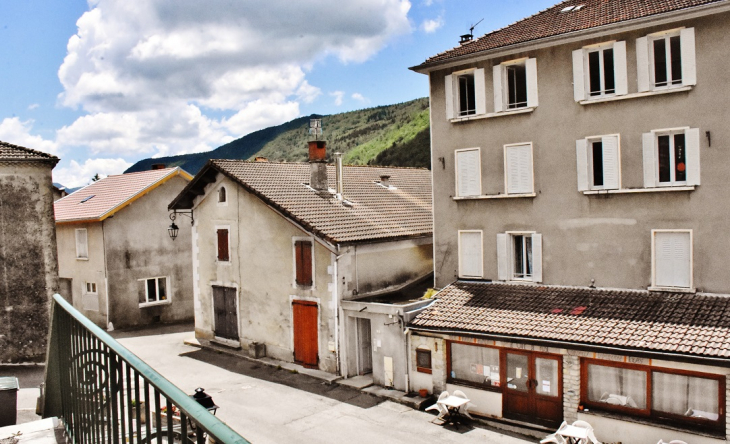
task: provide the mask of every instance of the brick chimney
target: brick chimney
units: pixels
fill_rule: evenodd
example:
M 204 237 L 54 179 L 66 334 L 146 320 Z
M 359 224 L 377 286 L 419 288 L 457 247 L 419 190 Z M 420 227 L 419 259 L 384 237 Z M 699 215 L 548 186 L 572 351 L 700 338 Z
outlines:
M 152 164 L 151 166 L 151 170 L 156 170 L 165 169 L 166 167 L 166 165 L 165 164 L 161 164 L 157 163 L 159 164 Z
M 309 149 L 309 161 L 311 170 L 310 183 L 310 187 L 319 192 L 328 192 L 328 184 L 326 158 L 326 142 L 324 141 L 315 140 L 315 141 L 308 141 Z

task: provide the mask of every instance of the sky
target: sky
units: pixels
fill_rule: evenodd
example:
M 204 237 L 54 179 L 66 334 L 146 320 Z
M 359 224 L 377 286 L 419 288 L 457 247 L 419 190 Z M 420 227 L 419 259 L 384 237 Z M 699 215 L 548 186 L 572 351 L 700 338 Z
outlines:
M 251 132 L 314 113 L 330 114 L 402 102 L 429 95 L 427 76 L 407 70 L 431 56 L 458 45 L 459 37 L 481 20 L 473 33 L 477 37 L 556 4 L 558 0 L 177 0 L 0 0 L 0 140 L 57 155 L 61 160 L 53 172 L 54 181 L 71 188 L 86 185 L 94 175 L 120 174 L 139 159 L 211 150 Z

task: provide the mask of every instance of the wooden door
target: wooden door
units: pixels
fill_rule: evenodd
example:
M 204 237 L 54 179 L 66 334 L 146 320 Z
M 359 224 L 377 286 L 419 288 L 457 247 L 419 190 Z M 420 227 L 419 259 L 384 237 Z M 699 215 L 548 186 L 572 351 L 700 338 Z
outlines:
M 363 375 L 368 373 L 372 373 L 372 353 L 371 330 L 371 323 L 369 319 L 357 318 L 358 361 L 358 374 Z
M 215 336 L 228 339 L 239 341 L 238 326 L 238 319 L 236 303 L 236 288 L 213 286 L 214 323 L 214 330 Z
M 503 416 L 507 418 L 554 427 L 559 426 L 563 418 L 562 399 L 562 362 L 559 356 L 509 350 L 502 353 L 504 363 L 502 380 L 507 382 L 503 387 Z
M 316 302 L 302 301 L 296 300 L 292 302 L 293 320 L 294 356 L 294 361 L 307 367 L 316 368 L 318 365 L 318 308 Z

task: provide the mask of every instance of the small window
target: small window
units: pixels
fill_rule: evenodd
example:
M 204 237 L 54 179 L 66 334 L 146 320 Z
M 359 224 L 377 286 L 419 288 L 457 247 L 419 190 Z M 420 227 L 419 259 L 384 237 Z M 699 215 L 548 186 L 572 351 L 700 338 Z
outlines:
M 450 342 L 448 345 L 449 372 L 447 381 L 461 383 L 474 386 L 481 388 L 498 389 L 500 386 L 500 354 L 498 349 L 488 347 Z
M 506 194 L 530 194 L 534 193 L 533 174 L 532 143 L 527 144 L 507 145 L 504 148 L 505 164 L 505 188 Z
M 167 281 L 167 277 L 158 277 L 156 278 L 151 278 L 143 280 L 145 290 L 144 295 L 144 299 L 139 301 L 142 303 L 153 303 L 166 301 L 168 300 Z
M 76 251 L 76 255 L 77 259 L 88 259 L 88 244 L 87 229 L 75 229 Z
M 217 260 L 220 262 L 229 262 L 229 229 L 217 229 Z
M 86 294 L 96 294 L 97 292 L 97 287 L 96 283 L 92 282 L 86 282 Z
M 459 106 L 459 116 L 472 115 L 476 113 L 474 83 L 474 73 L 470 73 L 466 74 L 458 75 Z
M 484 69 L 471 69 L 463 71 L 456 72 L 445 77 L 446 115 L 448 119 L 484 114 L 486 113 L 485 78 L 484 73 Z
M 522 279 L 531 280 L 532 276 L 532 237 L 529 235 L 512 235 L 513 253 L 513 279 Z
M 683 28 L 654 34 L 637 39 L 637 58 L 638 88 L 640 92 L 665 89 L 692 85 L 696 85 L 696 69 L 694 28 Z
M 431 350 L 422 348 L 418 348 L 416 351 L 416 366 L 418 372 L 427 373 L 432 373 L 431 355 Z
M 456 195 L 460 197 L 477 196 L 481 194 L 481 171 L 480 148 L 455 150 L 456 163 Z
M 497 235 L 498 252 L 498 275 L 500 280 L 511 281 L 509 280 L 519 281 L 542 282 L 542 235 L 535 233 L 521 233 L 506 233 Z
M 218 191 L 218 202 L 221 203 L 226 203 L 227 201 L 226 192 L 226 188 L 224 187 L 220 187 L 220 188 Z
M 311 287 L 313 283 L 312 248 L 312 241 L 301 241 L 295 241 L 295 280 L 297 286 Z
M 688 230 L 652 230 L 652 243 L 653 275 L 652 286 L 659 288 L 675 288 L 688 289 L 692 288 L 692 232 Z
M 460 278 L 474 278 L 481 279 L 483 275 L 482 240 L 482 231 L 476 230 L 463 230 L 458 232 L 459 264 L 459 269 L 458 273 Z
M 608 135 L 585 138 L 576 141 L 576 149 L 578 173 L 578 191 L 608 189 L 620 189 L 620 135 Z
M 588 100 L 617 95 L 624 95 L 628 93 L 626 58 L 626 41 L 618 41 L 589 46 L 573 51 L 573 67 L 574 97 L 576 101 Z
M 646 187 L 692 186 L 700 184 L 700 171 L 699 128 L 683 128 L 674 130 L 657 130 L 643 135 L 644 179 Z
M 529 107 L 534 107 L 538 105 L 537 96 L 537 82 L 536 59 L 532 58 L 506 62 L 499 65 L 494 66 L 493 73 L 495 108 L 495 112 L 509 111 Z

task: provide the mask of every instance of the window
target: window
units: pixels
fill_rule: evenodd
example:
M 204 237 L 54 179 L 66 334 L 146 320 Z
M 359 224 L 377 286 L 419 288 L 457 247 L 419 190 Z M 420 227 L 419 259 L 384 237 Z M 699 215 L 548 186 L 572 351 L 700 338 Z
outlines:
M 459 277 L 464 278 L 475 278 L 480 279 L 483 277 L 482 246 L 482 231 L 476 230 L 462 230 L 458 232 L 459 254 Z
M 534 194 L 533 177 L 532 144 L 528 143 L 526 144 L 505 145 L 504 149 L 505 163 L 505 190 L 506 194 Z
M 479 148 L 455 150 L 456 163 L 456 195 L 460 197 L 471 196 L 477 196 L 481 194 L 481 175 L 480 152 Z
M 652 230 L 652 287 L 661 288 L 678 288 L 689 289 L 693 288 L 692 267 L 692 230 Z
M 217 260 L 220 262 L 229 262 L 229 229 L 217 229 Z
M 156 277 L 142 280 L 144 287 L 144 295 L 141 295 L 139 304 L 160 302 L 168 300 L 167 283 L 167 277 Z
M 77 259 L 88 259 L 88 246 L 87 229 L 75 229 L 76 251 L 76 255 Z
M 612 42 L 589 46 L 573 51 L 574 97 L 576 101 L 588 100 L 617 95 L 624 95 L 628 93 L 626 58 L 626 41 Z
M 656 130 L 643 135 L 644 182 L 646 188 L 676 186 L 694 186 L 700 184 L 700 171 L 699 128 L 681 128 L 672 130 Z
M 659 369 L 646 366 L 604 362 L 590 359 L 583 359 L 581 383 L 582 403 L 596 410 L 611 411 L 658 419 L 658 421 L 678 425 L 684 424 L 702 430 L 714 429 L 724 431 L 724 417 L 721 407 L 725 405 L 724 394 L 724 376 L 703 374 L 678 370 Z
M 427 373 L 432 373 L 431 354 L 431 350 L 422 348 L 418 348 L 416 351 L 416 367 L 418 372 Z
M 295 277 L 296 285 L 311 287 L 313 283 L 312 262 L 312 242 L 307 240 L 299 240 L 295 242 Z
M 92 282 L 86 282 L 86 293 L 89 294 L 96 294 L 97 292 L 97 287 L 96 283 Z
M 227 203 L 226 188 L 222 186 L 222 187 L 219 188 L 218 193 L 218 203 Z
M 533 58 L 529 59 L 521 59 L 502 63 L 493 67 L 494 98 L 495 106 L 495 112 L 500 112 L 514 110 L 522 108 L 534 107 L 538 106 L 537 85 L 536 59 Z
M 448 119 L 477 115 L 486 114 L 485 78 L 484 73 L 484 69 L 471 69 L 463 71 L 455 72 L 445 77 L 446 115 Z
M 639 91 L 647 91 L 694 85 L 696 84 L 695 40 L 694 28 L 684 28 L 684 29 L 665 31 L 637 39 L 637 57 L 638 87 Z
M 542 235 L 536 233 L 526 232 L 509 232 L 497 234 L 498 258 L 498 279 L 506 281 L 513 280 L 538 282 L 542 282 Z
M 576 146 L 578 187 L 579 191 L 603 189 L 619 189 L 621 181 L 620 166 L 620 135 L 613 135 L 599 136 L 576 140 Z
M 489 347 L 451 342 L 447 342 L 448 366 L 447 382 L 455 382 L 475 386 L 480 388 L 499 389 L 500 385 L 500 356 L 499 349 Z

